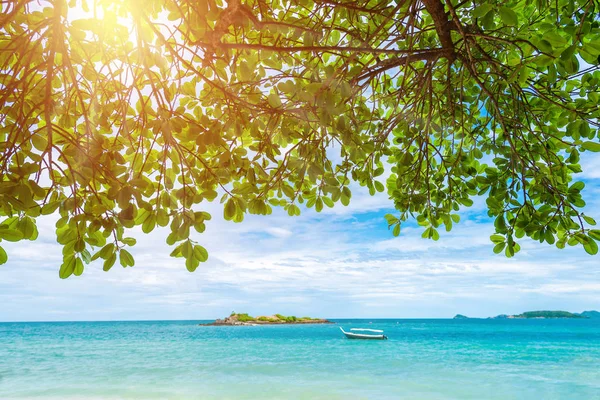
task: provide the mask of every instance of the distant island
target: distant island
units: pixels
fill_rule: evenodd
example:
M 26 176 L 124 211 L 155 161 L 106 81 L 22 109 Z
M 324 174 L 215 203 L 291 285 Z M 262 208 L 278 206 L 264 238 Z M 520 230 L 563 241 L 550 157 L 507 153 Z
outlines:
M 488 319 L 596 319 L 596 318 L 600 319 L 600 312 L 592 310 L 593 311 L 585 311 L 581 313 L 573 313 L 565 311 L 533 311 L 523 312 L 522 314 L 510 315 L 503 314 L 493 317 L 488 317 Z M 469 317 L 458 313 L 453 319 L 469 319 Z
M 246 313 L 232 313 L 230 316 L 223 319 L 216 319 L 213 323 L 199 324 L 202 326 L 245 326 L 268 325 L 300 324 L 327 324 L 332 323 L 330 320 L 307 317 L 285 316 L 280 314 L 276 314 L 269 316 L 252 317 Z
M 566 318 L 571 319 L 581 319 L 586 317 L 580 315 L 575 313 L 571 313 L 566 311 L 529 311 L 521 314 L 515 315 L 509 315 L 505 318 L 512 319 L 556 319 L 560 318 L 562 319 Z
M 461 314 L 457 314 L 453 319 L 468 319 L 470 318 L 466 316 Z
M 587 318 L 596 319 L 600 319 L 600 312 L 598 311 L 593 310 L 589 311 L 585 311 L 579 314 Z

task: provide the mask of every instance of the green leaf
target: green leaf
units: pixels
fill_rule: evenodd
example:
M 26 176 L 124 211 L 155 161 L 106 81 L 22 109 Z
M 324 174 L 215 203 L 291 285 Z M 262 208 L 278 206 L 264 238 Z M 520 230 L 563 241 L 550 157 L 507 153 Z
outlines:
M 196 258 L 192 257 L 186 259 L 186 267 L 189 272 L 194 272 L 197 268 L 199 266 L 199 262 Z
M 600 44 L 596 41 L 591 41 L 593 42 L 585 43 L 583 45 L 582 50 L 587 52 L 593 56 L 597 56 L 596 57 L 600 55 Z
M 464 199 L 460 199 L 461 204 L 462 204 L 467 207 L 471 207 L 473 205 L 473 201 L 469 198 L 462 198 Z
M 274 108 L 278 108 L 282 107 L 282 103 L 280 98 L 278 94 L 274 93 L 270 93 L 268 97 L 268 102 L 270 106 Z
M 23 239 L 23 235 L 19 230 L 13 229 L 0 229 L 0 239 L 6 240 L 8 241 L 15 242 L 19 241 Z
M 505 239 L 505 237 L 501 235 L 495 234 L 493 236 L 492 234 L 490 238 L 493 243 L 504 243 Z
M 203 246 L 199 245 L 195 245 L 193 249 L 193 257 L 200 262 L 206 262 L 208 259 L 208 253 L 206 249 Z
M 585 188 L 585 183 L 581 181 L 577 181 L 570 186 L 568 190 L 570 192 L 579 192 Z
M 183 243 L 178 246 L 170 253 L 170 257 L 178 258 L 179 257 L 183 257 L 182 253 L 181 249 L 182 250 Z
M 432 229 L 431 227 L 427 227 L 423 233 L 422 233 L 421 237 L 424 238 L 431 238 L 431 233 Z
M 156 218 L 154 214 L 150 214 L 145 220 L 142 225 L 142 231 L 145 233 L 149 233 L 153 231 L 156 225 Z
M 396 224 L 398 222 L 398 218 L 396 217 L 392 214 L 386 214 L 384 217 L 386 220 L 389 226 Z
M 515 253 L 514 248 L 510 243 L 506 246 L 505 251 L 505 255 L 509 258 L 513 257 Z
M 168 225 L 169 221 L 169 216 L 167 212 L 163 209 L 158 209 L 157 212 L 156 221 L 159 226 L 164 227 Z
M 487 3 L 483 3 L 474 9 L 473 14 L 472 14 L 474 18 L 479 18 L 483 17 L 495 7 L 491 4 Z
M 98 258 L 99 257 L 105 259 L 109 258 L 114 252 L 115 248 L 115 244 L 114 243 L 110 243 L 106 245 L 105 245 L 94 257 Z
M 516 13 L 511 8 L 507 7 L 500 7 L 499 12 L 502 21 L 505 25 L 510 26 L 514 26 L 518 25 L 518 17 Z
M 143 209 L 139 209 L 138 212 L 137 216 L 135 218 L 135 224 L 138 225 L 143 224 L 146 220 L 151 214 L 151 212 L 147 210 L 142 208 Z
M 77 238 L 75 241 L 73 248 L 74 251 L 80 253 L 78 252 L 82 252 L 85 248 L 85 242 L 83 238 Z
M 133 256 L 126 250 L 121 248 L 119 258 L 120 259 L 120 263 L 124 268 L 130 266 L 134 266 L 135 262 Z
M 73 271 L 76 276 L 80 276 L 83 272 L 84 270 L 84 266 L 81 258 L 77 257 L 75 263 L 74 269 Z
M 180 248 L 181 255 L 185 258 L 189 258 L 193 256 L 193 250 L 194 250 L 190 240 L 186 240 L 188 241 L 183 242 Z
M 0 265 L 4 264 L 7 262 L 8 258 L 8 256 L 5 250 L 0 245 Z
M 116 253 L 113 253 L 104 261 L 103 266 L 103 270 L 105 271 L 109 271 L 115 263 L 117 258 Z
M 586 215 L 583 215 L 583 219 L 590 225 L 594 226 L 596 225 L 596 221 L 593 218 Z
M 253 75 L 253 71 L 251 70 L 246 62 L 241 62 L 238 68 L 240 73 L 241 80 L 248 81 L 252 80 Z
M 401 226 L 400 223 L 397 223 L 394 227 L 393 231 L 393 235 L 396 237 L 399 236 L 401 230 Z
M 59 272 L 59 276 L 61 279 L 65 279 L 72 275 L 74 271 L 76 264 L 76 259 L 74 256 L 70 256 L 66 258 L 65 258 L 62 265 L 61 266 Z
M 590 239 L 585 243 L 584 244 L 584 249 L 588 254 L 592 255 L 596 255 L 598 252 L 598 246 L 596 242 L 596 241 Z
M 236 203 L 235 202 L 233 198 L 229 198 L 226 203 L 224 209 L 224 219 L 227 220 L 232 220 L 235 215 L 237 211 Z
M 560 62 L 564 69 L 570 74 L 574 74 L 578 72 L 579 70 L 579 62 L 576 56 L 572 55 L 574 56 L 572 56 L 566 60 L 561 60 Z
M 556 32 L 552 30 L 551 31 L 545 32 L 544 35 L 544 39 L 548 42 L 555 48 L 561 48 L 567 44 L 567 39 L 560 35 Z
M 581 148 L 594 152 L 600 152 L 600 143 L 599 143 L 588 141 L 581 143 Z
M 130 246 L 134 246 L 137 242 L 135 238 L 127 237 L 125 238 L 123 238 L 122 241 L 123 243 Z
M 35 240 L 34 236 L 36 233 L 36 227 L 33 221 L 33 220 L 28 217 L 19 220 L 17 224 L 16 225 L 17 229 L 22 233 L 22 238 L 24 239 Z
M 91 261 L 91 256 L 90 252 L 86 249 L 80 253 L 82 260 L 86 263 L 90 263 Z
M 501 233 L 506 233 L 506 222 L 504 216 L 505 215 L 500 215 L 495 219 L 494 224 L 494 225 L 497 231 Z
M 321 212 L 323 208 L 323 202 L 321 198 L 317 198 L 315 204 L 315 209 L 317 212 Z
M 496 244 L 493 249 L 493 252 L 497 254 L 501 253 L 504 249 L 506 245 L 506 243 L 505 242 L 501 242 Z
M 347 197 L 343 192 L 340 198 L 340 202 L 345 206 L 348 206 L 351 198 Z

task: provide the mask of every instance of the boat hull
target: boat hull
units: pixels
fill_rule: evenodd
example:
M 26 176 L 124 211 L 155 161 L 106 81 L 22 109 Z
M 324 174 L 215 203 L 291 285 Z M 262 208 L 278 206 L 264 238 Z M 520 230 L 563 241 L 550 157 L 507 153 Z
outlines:
M 345 335 L 348 339 L 352 339 L 373 340 L 384 340 L 388 338 L 384 335 L 363 335 L 347 333 Z
M 351 339 L 373 340 L 386 340 L 388 336 L 381 334 L 372 335 L 368 334 L 358 334 L 344 331 L 340 326 L 340 329 L 346 337 L 346 338 Z

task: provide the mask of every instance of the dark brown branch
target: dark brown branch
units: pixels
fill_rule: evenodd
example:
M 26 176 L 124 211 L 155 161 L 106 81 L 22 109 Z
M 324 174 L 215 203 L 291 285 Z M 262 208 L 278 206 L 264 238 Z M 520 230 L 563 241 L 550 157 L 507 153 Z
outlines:
M 456 57 L 454 45 L 451 36 L 451 32 L 454 26 L 454 22 L 449 21 L 448 14 L 445 10 L 444 5 L 440 0 L 422 0 L 425 7 L 433 19 L 436 30 L 442 46 L 446 51 L 446 56 L 451 63 Z
M 384 60 L 376 64 L 373 68 L 354 79 L 358 82 L 373 77 L 381 73 L 393 68 L 417 61 L 424 61 L 433 62 L 437 61 L 440 57 L 447 56 L 447 50 L 442 48 L 427 50 L 415 51 L 415 54 L 409 54 L 396 58 Z
M 405 55 L 421 57 L 426 56 L 428 53 L 439 54 L 442 49 L 409 50 L 397 49 L 389 49 L 365 47 L 322 46 L 271 46 L 258 44 L 240 43 L 219 43 L 218 46 L 227 49 L 239 49 L 266 50 L 270 51 L 291 53 L 304 51 L 327 52 L 351 52 L 373 54 Z M 212 45 L 208 43 L 200 42 L 194 42 L 195 45 L 208 48 Z

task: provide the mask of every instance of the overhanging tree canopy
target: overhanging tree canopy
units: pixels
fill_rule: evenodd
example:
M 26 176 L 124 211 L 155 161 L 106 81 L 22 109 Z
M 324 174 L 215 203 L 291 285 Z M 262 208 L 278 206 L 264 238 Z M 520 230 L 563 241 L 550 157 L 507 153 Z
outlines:
M 425 229 L 422 236 L 437 239 L 440 225 L 450 231 L 460 206 L 471 206 L 473 196 L 486 195 L 489 216 L 495 219 L 494 251 L 511 256 L 520 249 L 515 240 L 525 236 L 562 247 L 581 243 L 589 254 L 597 254 L 600 231 L 589 228 L 595 222 L 581 212 L 583 182 L 573 182 L 582 151 L 599 151 L 600 4 L 597 0 L 475 1 L 437 0 L 291 0 L 174 1 L 170 0 L 1 0 L 0 5 L 0 213 L 7 217 L 0 227 L 0 239 L 14 241 L 37 238 L 36 217 L 60 212 L 56 235 L 65 255 L 59 276 L 81 275 L 85 263 L 102 257 L 106 271 L 119 259 L 123 267 L 135 264 L 126 247 L 136 243 L 125 231 L 139 224 L 145 233 L 170 224 L 169 244 L 175 246 L 172 256 L 183 257 L 190 272 L 208 257 L 205 249 L 189 238 L 191 228 L 203 233 L 209 214 L 202 211 L 202 203 L 220 197 L 226 219 L 240 222 L 246 213 L 270 214 L 273 206 L 282 206 L 291 216 L 300 214 L 299 204 L 317 209 L 351 201 L 350 183 L 356 181 L 371 193 L 387 191 L 398 212 L 385 218 L 397 236 L 402 222 L 413 216 Z M 0 263 L 7 260 L 6 252 L 0 248 Z M 386 168 L 392 168 L 389 178 L 382 180 Z

